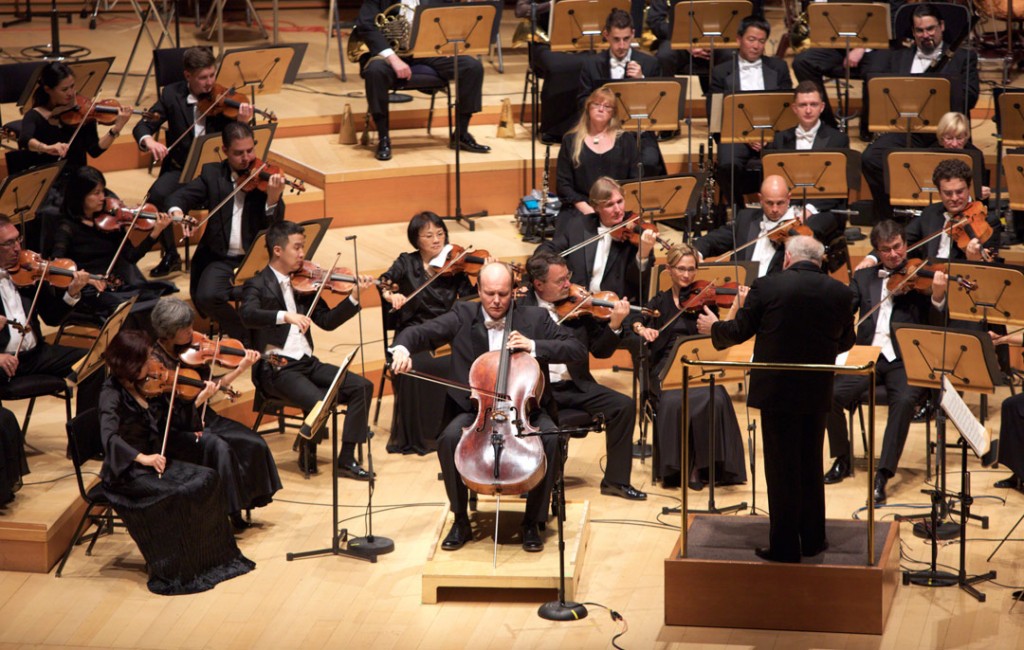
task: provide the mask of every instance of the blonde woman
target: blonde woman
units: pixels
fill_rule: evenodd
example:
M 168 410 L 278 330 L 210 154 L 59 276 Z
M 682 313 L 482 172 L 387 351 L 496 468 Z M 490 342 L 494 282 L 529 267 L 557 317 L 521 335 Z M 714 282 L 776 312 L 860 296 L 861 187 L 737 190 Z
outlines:
M 971 142 L 970 121 L 963 113 L 955 112 L 948 112 L 941 117 L 937 125 L 936 140 L 936 148 L 962 150 L 969 153 L 976 152 L 981 153 L 979 149 Z M 984 168 L 982 173 L 984 182 L 976 199 L 986 200 L 990 197 L 991 191 L 987 185 L 988 181 L 988 170 Z

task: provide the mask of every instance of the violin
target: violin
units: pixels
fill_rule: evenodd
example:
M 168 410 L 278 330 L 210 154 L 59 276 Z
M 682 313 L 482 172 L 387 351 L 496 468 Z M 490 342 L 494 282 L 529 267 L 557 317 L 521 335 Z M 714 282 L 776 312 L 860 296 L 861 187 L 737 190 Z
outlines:
M 796 219 L 789 219 L 774 228 L 767 233 L 768 238 L 776 245 L 784 245 L 790 237 L 799 236 L 808 236 L 812 237 L 815 235 L 810 227 Z
M 64 106 L 55 108 L 51 113 L 52 117 L 69 126 L 77 126 L 84 121 L 93 120 L 99 124 L 110 125 L 115 123 L 122 108 L 122 104 L 114 99 L 97 100 L 93 105 L 93 100 L 82 95 L 76 95 L 74 103 Z M 160 119 L 160 115 L 149 111 L 142 111 L 133 109 L 132 114 L 141 116 L 148 121 L 156 121 Z
M 635 246 L 639 247 L 640 239 L 645 231 L 653 231 L 656 236 L 656 241 L 663 249 L 668 250 L 673 245 L 659 236 L 658 235 L 659 230 L 656 224 L 643 222 L 636 222 L 624 226 L 611 232 L 612 239 L 616 241 L 625 241 Z M 626 215 L 626 219 L 632 218 L 632 213 Z
M 227 88 L 219 84 L 215 84 L 210 92 L 199 97 L 197 104 L 199 112 L 209 116 L 223 115 L 236 120 L 241 104 L 249 101 L 248 97 L 241 93 L 235 92 L 235 87 Z M 270 122 L 277 122 L 277 117 L 273 112 L 259 109 L 253 106 L 253 112 L 260 115 Z
M 16 286 L 23 287 L 31 285 L 41 278 L 45 279 L 52 285 L 59 288 L 67 288 L 71 284 L 78 269 L 74 261 L 66 258 L 45 261 L 40 254 L 29 250 L 21 250 L 17 265 L 8 269 L 12 280 Z M 100 275 L 90 274 L 89 279 L 107 281 L 109 285 L 116 285 L 120 283 Z
M 357 287 L 358 279 L 350 269 L 338 267 L 328 272 L 312 261 L 303 261 L 301 268 L 291 275 L 291 283 L 294 291 L 301 294 L 316 293 L 319 289 L 321 284 L 325 284 L 325 289 L 345 297 L 349 296 Z M 375 285 L 394 291 L 398 289 L 396 285 L 385 279 L 378 279 L 373 281 Z
M 981 242 L 986 242 L 992 237 L 993 231 L 987 220 L 987 208 L 983 202 L 975 201 L 968 204 L 960 215 L 958 220 L 949 230 L 949 236 L 961 250 L 966 251 L 971 239 L 977 239 Z
M 265 166 L 260 159 L 254 158 L 248 167 L 239 173 L 237 182 L 242 185 L 242 191 L 248 192 L 256 190 L 267 192 L 269 179 L 276 174 L 283 174 L 282 168 L 268 163 Z M 294 193 L 300 193 L 306 190 L 304 183 L 301 179 L 290 180 L 286 178 L 285 183 Z M 253 175 L 251 173 L 254 169 L 259 167 L 263 165 L 263 167 L 257 174 Z M 248 178 L 251 174 L 252 178 Z
M 191 343 L 186 350 L 178 354 L 181 362 L 190 366 L 198 366 L 208 364 L 214 361 L 221 367 L 233 369 L 239 366 L 247 351 L 242 342 L 236 339 L 224 337 L 214 340 L 202 333 L 194 331 Z M 288 364 L 288 359 L 280 354 L 268 351 L 261 355 L 261 359 L 274 367 L 282 367 Z
M 449 277 L 459 273 L 465 273 L 471 277 L 477 277 L 482 267 L 491 255 L 487 250 L 478 249 L 468 254 L 466 248 L 456 244 L 450 244 L 451 248 L 447 256 L 443 269 L 438 275 Z M 524 270 L 522 265 L 512 262 L 506 263 L 513 272 L 515 284 L 523 274 Z
M 186 368 L 179 369 L 175 388 L 175 371 L 167 368 L 159 359 L 151 356 L 147 361 L 146 370 L 146 377 L 137 387 L 141 395 L 147 399 L 151 399 L 170 392 L 174 388 L 176 397 L 190 402 L 195 400 L 206 385 L 197 371 Z M 239 393 L 229 387 L 221 386 L 218 390 L 226 395 L 232 401 L 239 397 Z
M 529 423 L 529 414 L 538 406 L 545 382 L 539 363 L 528 352 L 508 350 L 507 343 L 512 330 L 512 316 L 515 308 L 512 302 L 505 316 L 505 327 L 501 349 L 484 353 L 475 360 L 469 371 L 469 384 L 473 387 L 470 398 L 477 404 L 475 420 L 462 430 L 462 435 L 455 451 L 455 465 L 464 483 L 471 489 L 482 494 L 521 494 L 530 490 L 540 483 L 546 472 L 546 457 L 541 439 L 528 435 L 538 430 Z
M 933 264 L 929 265 L 920 260 L 912 259 L 907 259 L 901 266 L 891 272 L 886 281 L 887 290 L 892 294 L 914 290 L 924 293 L 930 293 L 935 272 L 945 270 L 946 264 Z M 964 290 L 972 291 L 977 289 L 977 284 L 960 275 L 949 276 L 950 281 L 956 281 Z
M 702 312 L 705 305 L 709 307 L 715 306 L 726 309 L 731 307 L 738 292 L 738 283 L 730 282 L 719 285 L 713 282 L 704 280 L 696 280 L 689 286 L 681 290 L 679 298 L 682 302 L 681 309 L 688 312 Z
M 101 211 L 93 220 L 96 228 L 108 232 L 112 232 L 134 223 L 136 228 L 141 231 L 152 231 L 160 214 L 154 204 L 146 203 L 134 208 L 126 207 L 122 201 L 113 197 L 107 197 Z M 195 227 L 197 223 L 194 218 L 184 215 L 179 217 L 172 217 L 172 221 Z
M 614 292 L 609 291 L 589 292 L 584 286 L 572 284 L 567 297 L 555 304 L 555 309 L 559 319 L 559 323 L 564 320 L 585 315 L 589 315 L 599 320 L 610 320 L 612 311 L 619 298 Z M 661 315 L 659 311 L 630 304 L 630 312 L 639 313 L 645 316 L 657 318 Z

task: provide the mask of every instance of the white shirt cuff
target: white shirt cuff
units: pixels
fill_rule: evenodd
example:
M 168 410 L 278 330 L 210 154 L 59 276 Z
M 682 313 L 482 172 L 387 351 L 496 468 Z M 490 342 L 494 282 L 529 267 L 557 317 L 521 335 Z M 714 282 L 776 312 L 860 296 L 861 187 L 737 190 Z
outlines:
M 280 325 L 285 323 L 285 315 L 288 313 L 285 311 L 278 311 L 276 317 L 276 325 Z
M 349 299 L 354 305 L 358 307 L 359 306 L 358 293 L 358 289 L 351 294 L 350 293 Z
M 938 302 L 932 298 L 931 303 L 937 310 L 941 311 L 945 311 L 946 301 L 945 295 L 942 300 Z
M 148 134 L 141 137 L 138 142 L 139 148 L 139 149 L 143 151 L 146 151 L 147 149 L 145 145 L 146 138 L 150 138 L 154 137 Z
M 73 307 L 80 301 L 81 297 L 81 293 L 77 296 L 71 296 L 69 292 L 65 292 L 63 298 L 64 302 L 68 305 Z
M 390 55 L 395 54 L 395 52 L 392 48 L 386 48 L 379 53 L 379 56 L 386 58 L 392 56 Z

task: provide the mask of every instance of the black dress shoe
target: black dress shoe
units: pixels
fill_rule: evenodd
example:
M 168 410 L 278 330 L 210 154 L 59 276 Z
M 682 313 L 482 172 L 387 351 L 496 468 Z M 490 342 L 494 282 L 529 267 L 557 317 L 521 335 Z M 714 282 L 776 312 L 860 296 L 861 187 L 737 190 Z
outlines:
M 489 153 L 491 150 L 490 146 L 479 144 L 471 134 L 467 133 L 463 133 L 459 141 L 459 148 L 463 151 L 474 153 Z M 453 149 L 455 148 L 455 144 L 454 140 L 449 143 L 449 148 Z
M 994 488 L 1022 490 L 1021 479 L 1015 475 L 1011 475 L 1010 477 L 998 481 L 993 484 Z
M 540 133 L 540 139 L 541 143 L 547 145 L 553 145 L 562 143 L 560 138 L 554 135 L 545 133 Z
M 453 551 L 462 548 L 467 542 L 472 540 L 472 529 L 469 520 L 458 517 L 456 517 L 454 524 L 445 538 L 442 542 L 442 549 L 448 551 Z
M 249 528 L 253 525 L 244 519 L 240 512 L 234 512 L 229 515 L 230 521 L 235 532 L 240 532 Z
M 180 271 L 182 266 L 182 260 L 176 253 L 172 255 L 165 255 L 154 269 L 151 270 L 150 275 L 155 278 L 167 276 L 171 273 Z
M 615 496 L 630 500 L 646 500 L 647 496 L 646 493 L 640 491 L 628 484 L 612 484 L 601 482 L 601 494 Z
M 881 505 L 886 503 L 887 499 L 886 490 L 886 485 L 889 478 L 879 471 L 875 476 L 873 486 L 873 499 L 876 505 Z
M 390 137 L 388 136 L 380 136 L 375 156 L 375 158 L 380 161 L 389 161 L 392 157 L 392 153 Z
M 688 486 L 691 490 L 696 491 L 700 491 L 704 489 L 705 483 L 698 479 L 694 479 L 692 478 L 688 480 Z
M 299 469 L 305 474 L 310 475 L 314 475 L 319 473 L 316 452 L 314 447 L 308 454 L 304 451 L 302 445 L 300 447 L 298 462 Z
M 826 539 L 823 544 L 816 548 L 802 549 L 802 555 L 805 557 L 812 557 L 820 554 L 826 551 L 830 545 Z
M 760 558 L 767 561 L 785 563 L 799 563 L 800 561 L 799 557 L 795 558 L 784 558 L 774 555 L 770 548 L 755 548 L 755 554 Z
M 340 477 L 363 481 L 370 481 L 370 473 L 359 465 L 354 459 L 347 461 L 338 461 L 338 473 Z
M 536 524 L 523 524 L 521 528 L 522 540 L 522 546 L 524 551 L 533 553 L 542 551 L 544 547 L 544 543 L 540 535 L 538 528 Z
M 833 484 L 838 483 L 850 475 L 850 468 L 851 464 L 849 455 L 843 455 L 836 458 L 832 466 L 824 476 L 823 481 L 826 484 Z

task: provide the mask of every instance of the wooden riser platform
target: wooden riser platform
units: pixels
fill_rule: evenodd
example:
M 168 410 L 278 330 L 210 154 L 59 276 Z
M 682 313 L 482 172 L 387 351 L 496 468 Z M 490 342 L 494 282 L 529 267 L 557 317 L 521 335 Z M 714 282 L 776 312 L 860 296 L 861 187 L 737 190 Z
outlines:
M 495 502 L 490 498 L 480 498 L 480 509 L 471 515 L 474 531 L 474 539 L 458 551 L 450 552 L 441 549 L 441 542 L 453 524 L 453 515 L 446 509 L 441 513 L 433 545 L 423 568 L 422 581 L 422 603 L 437 604 L 441 590 L 471 590 L 469 598 L 476 600 L 483 590 L 501 590 L 504 594 L 511 590 L 551 590 L 556 593 L 559 585 L 559 558 L 557 542 L 557 522 L 552 519 L 541 533 L 546 545 L 542 553 L 528 553 L 522 550 L 519 529 L 525 500 L 515 497 L 506 497 L 501 500 L 496 569 L 494 563 Z M 573 600 L 580 579 L 589 538 L 590 502 L 584 501 L 566 503 L 567 518 L 564 523 L 566 575 L 565 600 Z
M 826 522 L 831 549 L 800 564 L 786 564 L 761 561 L 754 553 L 754 547 L 767 546 L 769 524 L 768 517 L 724 517 L 691 515 L 689 523 L 688 558 L 679 558 L 679 540 L 665 562 L 665 625 L 674 625 L 869 634 L 882 634 L 900 581 L 899 523 L 876 523 L 875 534 L 876 566 L 866 566 L 866 522 L 833 519 Z

